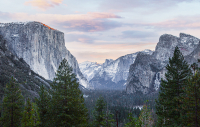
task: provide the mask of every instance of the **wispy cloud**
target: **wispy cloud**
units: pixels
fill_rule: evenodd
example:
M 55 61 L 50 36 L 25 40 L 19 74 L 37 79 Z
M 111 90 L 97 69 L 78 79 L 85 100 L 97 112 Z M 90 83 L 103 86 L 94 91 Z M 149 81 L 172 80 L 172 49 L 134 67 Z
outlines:
M 178 17 L 174 19 L 169 20 L 161 22 L 148 24 L 150 26 L 152 26 L 156 28 L 163 29 L 173 30 L 176 29 L 176 30 L 180 29 L 178 30 L 183 29 L 199 29 L 200 27 L 200 20 L 199 15 L 195 15 L 197 16 L 184 16 Z
M 30 5 L 36 7 L 40 9 L 45 10 L 49 8 L 57 6 L 62 3 L 63 0 L 30 0 L 26 2 L 25 1 L 25 5 Z
M 123 2 L 120 0 L 104 0 L 101 5 L 101 8 L 109 10 L 116 9 L 122 9 L 120 10 L 128 9 L 145 8 L 149 8 L 156 9 L 154 8 L 160 9 L 164 9 L 176 6 L 178 4 L 184 2 L 191 2 L 196 0 L 123 0 Z
M 67 42 L 77 42 L 86 43 L 90 44 L 94 42 L 94 38 L 83 34 L 65 34 L 66 39 L 64 40 Z
M 131 30 L 133 31 L 123 31 L 121 37 L 124 38 L 147 38 L 159 36 L 154 32 L 142 31 L 137 31 Z
M 111 13 L 106 13 L 94 12 L 90 12 L 88 13 L 91 17 L 98 18 L 120 18 L 122 17 Z
M 69 30 L 73 31 L 77 31 L 92 32 L 103 31 L 119 27 L 123 26 L 122 25 L 122 23 L 110 20 L 105 19 L 103 20 L 71 20 L 69 21 L 59 22 L 60 25 L 61 23 L 63 27 Z
M 20 21 L 27 21 L 27 19 L 30 21 L 38 21 L 42 22 L 46 24 L 52 24 L 54 28 L 54 26 L 58 27 L 58 29 L 71 31 L 79 31 L 90 32 L 103 31 L 111 29 L 122 26 L 122 23 L 115 21 L 109 19 L 114 18 L 120 18 L 120 16 L 110 13 L 103 13 L 91 12 L 84 14 L 73 14 L 69 15 L 53 14 L 40 14 L 30 15 L 26 13 L 10 13 L 6 14 L 2 12 L 0 12 L 0 18 L 3 17 L 8 17 L 8 18 Z

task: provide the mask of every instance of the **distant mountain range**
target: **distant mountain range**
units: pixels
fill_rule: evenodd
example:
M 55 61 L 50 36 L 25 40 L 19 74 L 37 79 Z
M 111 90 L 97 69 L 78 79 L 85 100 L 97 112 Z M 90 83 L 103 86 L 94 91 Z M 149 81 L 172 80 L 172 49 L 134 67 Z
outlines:
M 154 52 L 151 54 L 147 54 L 141 53 L 137 54 L 137 56 L 135 62 L 130 66 L 129 75 L 127 79 L 126 85 L 126 89 L 127 93 L 133 93 L 137 91 L 140 91 L 145 94 L 153 92 L 158 90 L 160 84 L 161 78 L 165 79 L 166 68 L 164 67 L 168 64 L 169 60 L 173 55 L 175 47 L 178 46 L 180 50 L 184 56 L 186 61 L 190 64 L 197 62 L 198 59 L 200 59 L 200 46 L 199 39 L 190 35 L 182 33 L 180 33 L 180 37 L 172 36 L 174 35 L 165 34 L 160 37 L 159 42 L 158 42 Z
M 173 54 L 174 49 L 177 45 L 183 54 L 187 62 L 190 64 L 200 59 L 200 48 L 199 39 L 188 34 L 181 33 L 179 37 L 167 34 L 161 36 L 154 51 L 146 50 L 122 56 L 115 60 L 110 59 L 106 59 L 104 63 L 102 64 L 87 61 L 79 64 L 76 59 L 65 46 L 64 33 L 54 29 L 40 22 L 27 22 L 21 23 L 0 23 L 0 35 L 2 35 L 6 42 L 2 41 L 0 45 L 6 49 L 2 48 L 0 51 L 1 59 L 6 59 L 8 65 L 3 65 L 0 76 L 8 75 L 7 77 L 16 74 L 12 71 L 3 73 L 5 71 L 4 66 L 10 68 L 14 67 L 13 70 L 16 70 L 15 66 L 18 67 L 15 63 L 19 63 L 21 71 L 25 70 L 27 72 L 31 72 L 37 79 L 32 79 L 32 82 L 39 82 L 44 83 L 48 87 L 49 81 L 55 77 L 55 73 L 59 65 L 63 58 L 67 59 L 74 72 L 79 80 L 82 89 L 95 89 L 104 90 L 102 89 L 111 90 L 126 90 L 127 93 L 134 93 L 138 91 L 145 94 L 157 91 L 159 89 L 161 78 L 163 78 L 166 71 L 165 67 L 169 59 Z M 40 84 L 34 83 L 33 88 L 29 85 L 25 86 L 24 87 L 36 96 Z M 26 78 L 33 78 L 31 76 Z
M 87 61 L 79 64 L 80 69 L 83 74 L 87 79 L 91 85 L 92 88 L 95 89 L 107 89 L 111 90 L 115 89 L 116 90 L 120 90 L 125 89 L 126 85 L 125 84 L 129 73 L 129 69 L 130 65 L 134 63 L 136 57 L 139 52 L 137 52 L 135 53 L 126 55 L 118 58 L 119 59 L 114 60 L 110 59 L 106 59 L 104 63 L 103 64 L 99 64 L 95 62 L 91 62 Z M 140 52 L 147 54 L 151 54 L 154 52 L 150 50 L 145 50 Z
M 180 33 L 180 37 L 172 36 L 174 35 L 165 34 L 161 36 L 154 51 L 146 50 L 123 56 L 115 60 L 108 59 L 102 64 L 98 64 L 94 62 L 84 62 L 79 64 L 81 71 L 86 78 L 94 89 L 126 89 L 126 92 L 129 93 L 141 92 L 145 94 L 157 91 L 159 89 L 161 78 L 165 78 L 166 69 L 165 68 L 168 62 L 171 56 L 172 58 L 175 47 L 178 46 L 183 54 L 186 61 L 190 64 L 197 62 L 197 59 L 200 59 L 200 49 L 199 39 L 188 34 Z

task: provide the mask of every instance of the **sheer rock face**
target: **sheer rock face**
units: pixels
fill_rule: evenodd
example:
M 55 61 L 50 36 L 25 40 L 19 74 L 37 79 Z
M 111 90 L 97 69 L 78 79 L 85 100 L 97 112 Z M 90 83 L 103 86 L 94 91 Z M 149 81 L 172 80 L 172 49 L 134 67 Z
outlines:
M 63 58 L 66 58 L 68 62 L 73 69 L 73 71 L 77 76 L 81 85 L 85 87 L 89 87 L 88 83 L 89 84 L 80 71 L 78 63 L 75 57 L 66 49 L 65 44 L 64 37 L 64 33 L 63 33 L 48 26 L 39 22 L 28 22 L 26 23 L 1 23 L 0 26 L 0 34 L 4 36 L 8 42 L 8 47 L 11 52 L 15 54 L 20 58 L 22 58 L 30 65 L 31 69 L 40 75 L 49 80 L 53 80 L 54 76 L 55 78 L 55 73 L 59 65 Z
M 21 90 L 24 97 L 27 98 L 35 99 L 35 97 L 39 97 L 40 86 L 42 86 L 42 85 L 46 88 L 50 88 L 50 81 L 45 79 L 31 70 L 30 66 L 22 59 L 18 57 L 8 50 L 7 43 L 1 35 L 0 38 L 0 99 L 1 101 L 4 93 L 4 89 L 7 83 L 9 83 L 10 78 L 13 77 L 19 85 Z
M 161 36 L 157 45 L 155 51 L 152 55 L 148 55 L 140 53 L 138 54 L 134 63 L 130 66 L 129 75 L 126 84 L 127 84 L 126 89 L 127 93 L 133 93 L 139 91 L 140 91 L 145 94 L 148 93 L 159 90 L 158 89 L 160 84 L 161 78 L 165 78 L 164 73 L 165 75 L 166 71 L 165 67 L 169 60 L 173 55 L 174 50 L 177 45 L 184 56 L 186 61 L 190 64 L 191 64 L 198 61 L 196 60 L 200 58 L 200 48 L 199 39 L 187 34 L 180 33 L 180 37 L 179 38 L 171 35 L 165 34 Z
M 87 62 L 89 61 L 80 64 L 80 68 L 82 72 L 87 78 L 91 85 L 94 89 L 121 89 L 119 90 L 125 89 L 126 85 L 125 84 L 128 76 L 129 70 L 130 65 L 133 64 L 138 53 L 138 52 L 136 53 L 130 54 L 117 58 L 119 59 L 114 60 L 110 59 L 106 59 L 104 63 L 102 64 L 98 64 L 94 62 Z M 145 54 L 152 54 L 152 51 L 150 50 L 144 50 L 146 51 L 141 51 Z

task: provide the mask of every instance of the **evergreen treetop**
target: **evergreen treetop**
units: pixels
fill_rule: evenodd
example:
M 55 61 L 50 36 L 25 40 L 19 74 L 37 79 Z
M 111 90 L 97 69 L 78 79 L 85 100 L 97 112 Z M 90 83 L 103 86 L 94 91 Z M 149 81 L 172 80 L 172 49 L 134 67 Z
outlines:
M 184 59 L 184 58 L 178 47 L 175 47 L 175 50 L 172 58 L 169 58 L 169 63 L 166 67 L 167 71 L 165 74 L 165 79 L 163 79 L 162 78 L 160 87 L 161 91 L 160 91 L 158 99 L 156 101 L 156 113 L 158 116 L 159 127 L 160 126 L 181 126 L 182 123 L 180 119 L 182 111 L 181 108 L 182 102 L 180 101 L 182 93 L 184 95 L 183 88 L 187 79 L 191 74 L 191 71 L 188 64 L 187 63 Z
M 55 77 L 53 81 L 51 93 L 52 93 L 52 98 L 51 102 L 52 114 L 54 116 L 52 121 L 57 125 L 55 126 L 61 126 L 65 127 L 72 126 L 78 126 L 76 127 L 82 126 L 86 126 L 87 122 L 87 109 L 85 108 L 84 99 L 82 93 L 79 88 L 79 84 L 76 78 L 76 75 L 72 72 L 72 68 L 69 65 L 66 59 L 63 59 L 58 69 Z

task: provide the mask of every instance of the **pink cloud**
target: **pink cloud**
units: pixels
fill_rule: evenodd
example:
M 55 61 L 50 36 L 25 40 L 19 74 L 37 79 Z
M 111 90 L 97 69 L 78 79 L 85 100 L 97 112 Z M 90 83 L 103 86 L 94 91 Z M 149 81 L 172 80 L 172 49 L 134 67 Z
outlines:
M 25 1 L 25 5 L 30 5 L 36 7 L 40 9 L 45 10 L 49 8 L 57 6 L 62 3 L 63 0 L 31 0 L 26 2 Z
M 86 21 L 84 22 L 97 20 L 100 21 L 101 19 L 116 18 L 120 18 L 120 16 L 115 15 L 111 13 L 107 13 L 89 12 L 90 13 L 82 14 L 71 14 L 67 15 L 55 14 L 35 14 L 33 15 L 25 13 L 9 13 L 9 15 L 11 18 L 15 18 L 21 20 L 19 19 L 24 20 L 25 18 L 25 20 L 29 19 L 30 20 L 36 20 L 49 22 L 56 21 L 61 22 L 68 21 Z M 74 25 L 78 24 L 75 22 Z M 95 22 L 90 22 L 91 24 Z
M 122 18 L 119 16 L 115 15 L 111 13 L 105 13 L 93 12 L 89 12 L 88 15 L 92 16 L 90 17 L 99 18 Z
M 79 31 L 90 32 L 103 31 L 111 29 L 118 27 L 120 27 L 122 24 L 116 21 L 110 20 L 110 18 L 119 18 L 121 17 L 111 13 L 107 13 L 89 12 L 91 13 L 81 14 L 72 14 L 68 15 L 54 14 L 36 14 L 32 15 L 25 13 L 9 13 L 7 16 L 7 18 L 13 19 L 19 21 L 27 21 L 27 19 L 30 21 L 38 21 L 49 25 L 53 27 L 57 27 L 56 29 L 72 31 Z M 0 13 L 0 18 L 1 16 L 1 12 Z M 4 14 L 2 13 L 3 14 L 2 17 Z
M 152 26 L 153 26 L 157 28 L 170 29 L 177 29 L 175 30 L 180 29 L 199 29 L 200 27 L 200 20 L 199 16 L 188 16 L 184 17 L 180 16 L 182 17 L 177 17 L 177 18 L 166 21 L 155 23 L 147 24 L 145 25 Z

